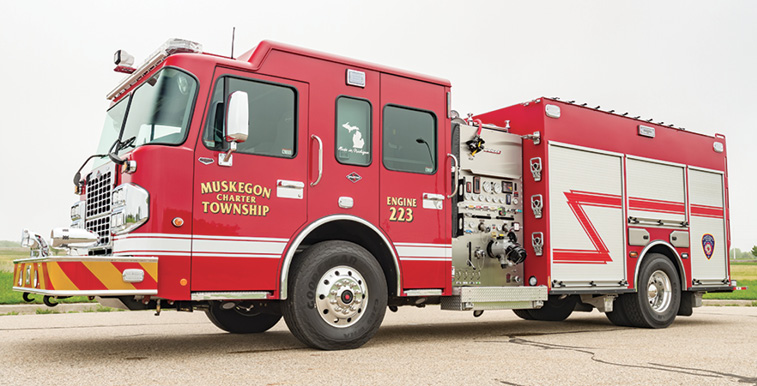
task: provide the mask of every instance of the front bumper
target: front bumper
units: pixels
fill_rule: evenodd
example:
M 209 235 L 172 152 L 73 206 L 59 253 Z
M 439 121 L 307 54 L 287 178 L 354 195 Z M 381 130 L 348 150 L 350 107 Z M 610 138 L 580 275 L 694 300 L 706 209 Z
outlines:
M 158 295 L 158 257 L 87 256 L 43 256 L 14 260 L 13 290 L 22 292 L 54 296 L 113 296 L 136 295 Z

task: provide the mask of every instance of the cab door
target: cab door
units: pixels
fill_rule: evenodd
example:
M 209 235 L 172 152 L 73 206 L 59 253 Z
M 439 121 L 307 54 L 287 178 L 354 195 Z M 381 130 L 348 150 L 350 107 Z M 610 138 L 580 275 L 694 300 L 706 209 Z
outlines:
M 451 236 L 449 231 L 450 201 L 446 196 L 451 193 L 451 182 L 448 159 L 450 135 L 446 117 L 446 89 L 442 86 L 381 73 L 381 114 L 382 124 L 379 212 L 381 228 L 389 235 L 399 257 L 402 271 L 402 286 L 405 291 L 413 289 L 447 290 L 451 282 Z
M 310 174 L 308 186 L 308 223 L 313 223 L 325 217 L 336 215 L 354 216 L 373 224 L 378 224 L 378 204 L 379 169 L 380 160 L 377 156 L 378 124 L 379 76 L 377 72 L 335 65 L 319 66 L 319 76 L 311 85 L 311 91 L 318 96 L 311 101 L 311 123 L 309 131 L 310 165 Z M 360 85 L 350 84 L 344 80 L 347 71 L 362 74 Z
M 277 287 L 278 269 L 285 246 L 296 230 L 304 224 L 306 215 L 305 189 L 307 174 L 307 126 L 308 84 L 227 69 L 217 68 L 211 97 L 207 107 L 203 133 L 195 151 L 194 168 L 192 238 L 192 291 L 274 291 Z M 228 144 L 224 139 L 224 122 L 225 106 L 229 95 L 237 90 L 248 93 L 249 113 L 249 134 L 246 142 L 240 143 L 228 162 L 224 162 Z

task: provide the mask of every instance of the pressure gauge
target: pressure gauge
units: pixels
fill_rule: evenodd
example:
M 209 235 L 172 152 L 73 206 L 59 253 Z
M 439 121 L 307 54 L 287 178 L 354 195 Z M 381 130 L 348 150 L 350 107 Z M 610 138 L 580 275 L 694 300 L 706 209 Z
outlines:
M 469 193 L 465 193 L 465 195 L 464 196 L 466 201 L 472 200 L 471 199 L 471 194 Z
M 496 183 L 493 183 L 494 187 L 494 192 L 498 194 L 501 194 L 502 192 L 502 184 L 498 182 L 494 182 Z
M 485 181 L 482 183 L 484 192 L 489 193 L 493 192 L 492 191 L 492 183 L 488 181 Z

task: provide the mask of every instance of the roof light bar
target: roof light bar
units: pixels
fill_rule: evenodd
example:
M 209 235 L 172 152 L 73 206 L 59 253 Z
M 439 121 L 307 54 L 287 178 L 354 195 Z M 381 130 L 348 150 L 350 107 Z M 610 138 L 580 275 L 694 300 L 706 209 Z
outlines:
M 170 55 L 178 53 L 202 53 L 202 44 L 187 40 L 174 38 L 168 40 L 161 46 L 135 71 L 124 79 L 117 87 L 107 94 L 106 99 L 113 99 L 123 93 L 127 89 L 135 84 L 144 76 L 157 66 L 161 62 Z

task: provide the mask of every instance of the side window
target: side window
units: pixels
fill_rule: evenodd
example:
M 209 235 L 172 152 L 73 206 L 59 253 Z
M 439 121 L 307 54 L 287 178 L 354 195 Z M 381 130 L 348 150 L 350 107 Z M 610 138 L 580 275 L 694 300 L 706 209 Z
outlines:
M 207 147 L 220 150 L 225 147 L 223 122 L 224 124 L 225 100 L 228 95 L 236 91 L 243 91 L 248 94 L 249 106 L 249 135 L 246 141 L 238 145 L 237 152 L 241 153 L 291 158 L 296 154 L 295 144 L 296 132 L 296 94 L 293 88 L 284 86 L 236 78 L 227 77 L 220 79 L 214 91 L 208 117 L 206 130 L 203 139 Z
M 368 101 L 346 97 L 338 97 L 336 103 L 336 157 L 337 161 L 343 164 L 366 166 L 371 163 L 371 106 Z
M 436 170 L 437 139 L 436 134 L 436 116 L 430 112 L 390 105 L 386 105 L 383 112 L 383 126 L 382 141 L 383 163 L 386 168 L 390 170 L 428 174 L 433 174 Z

